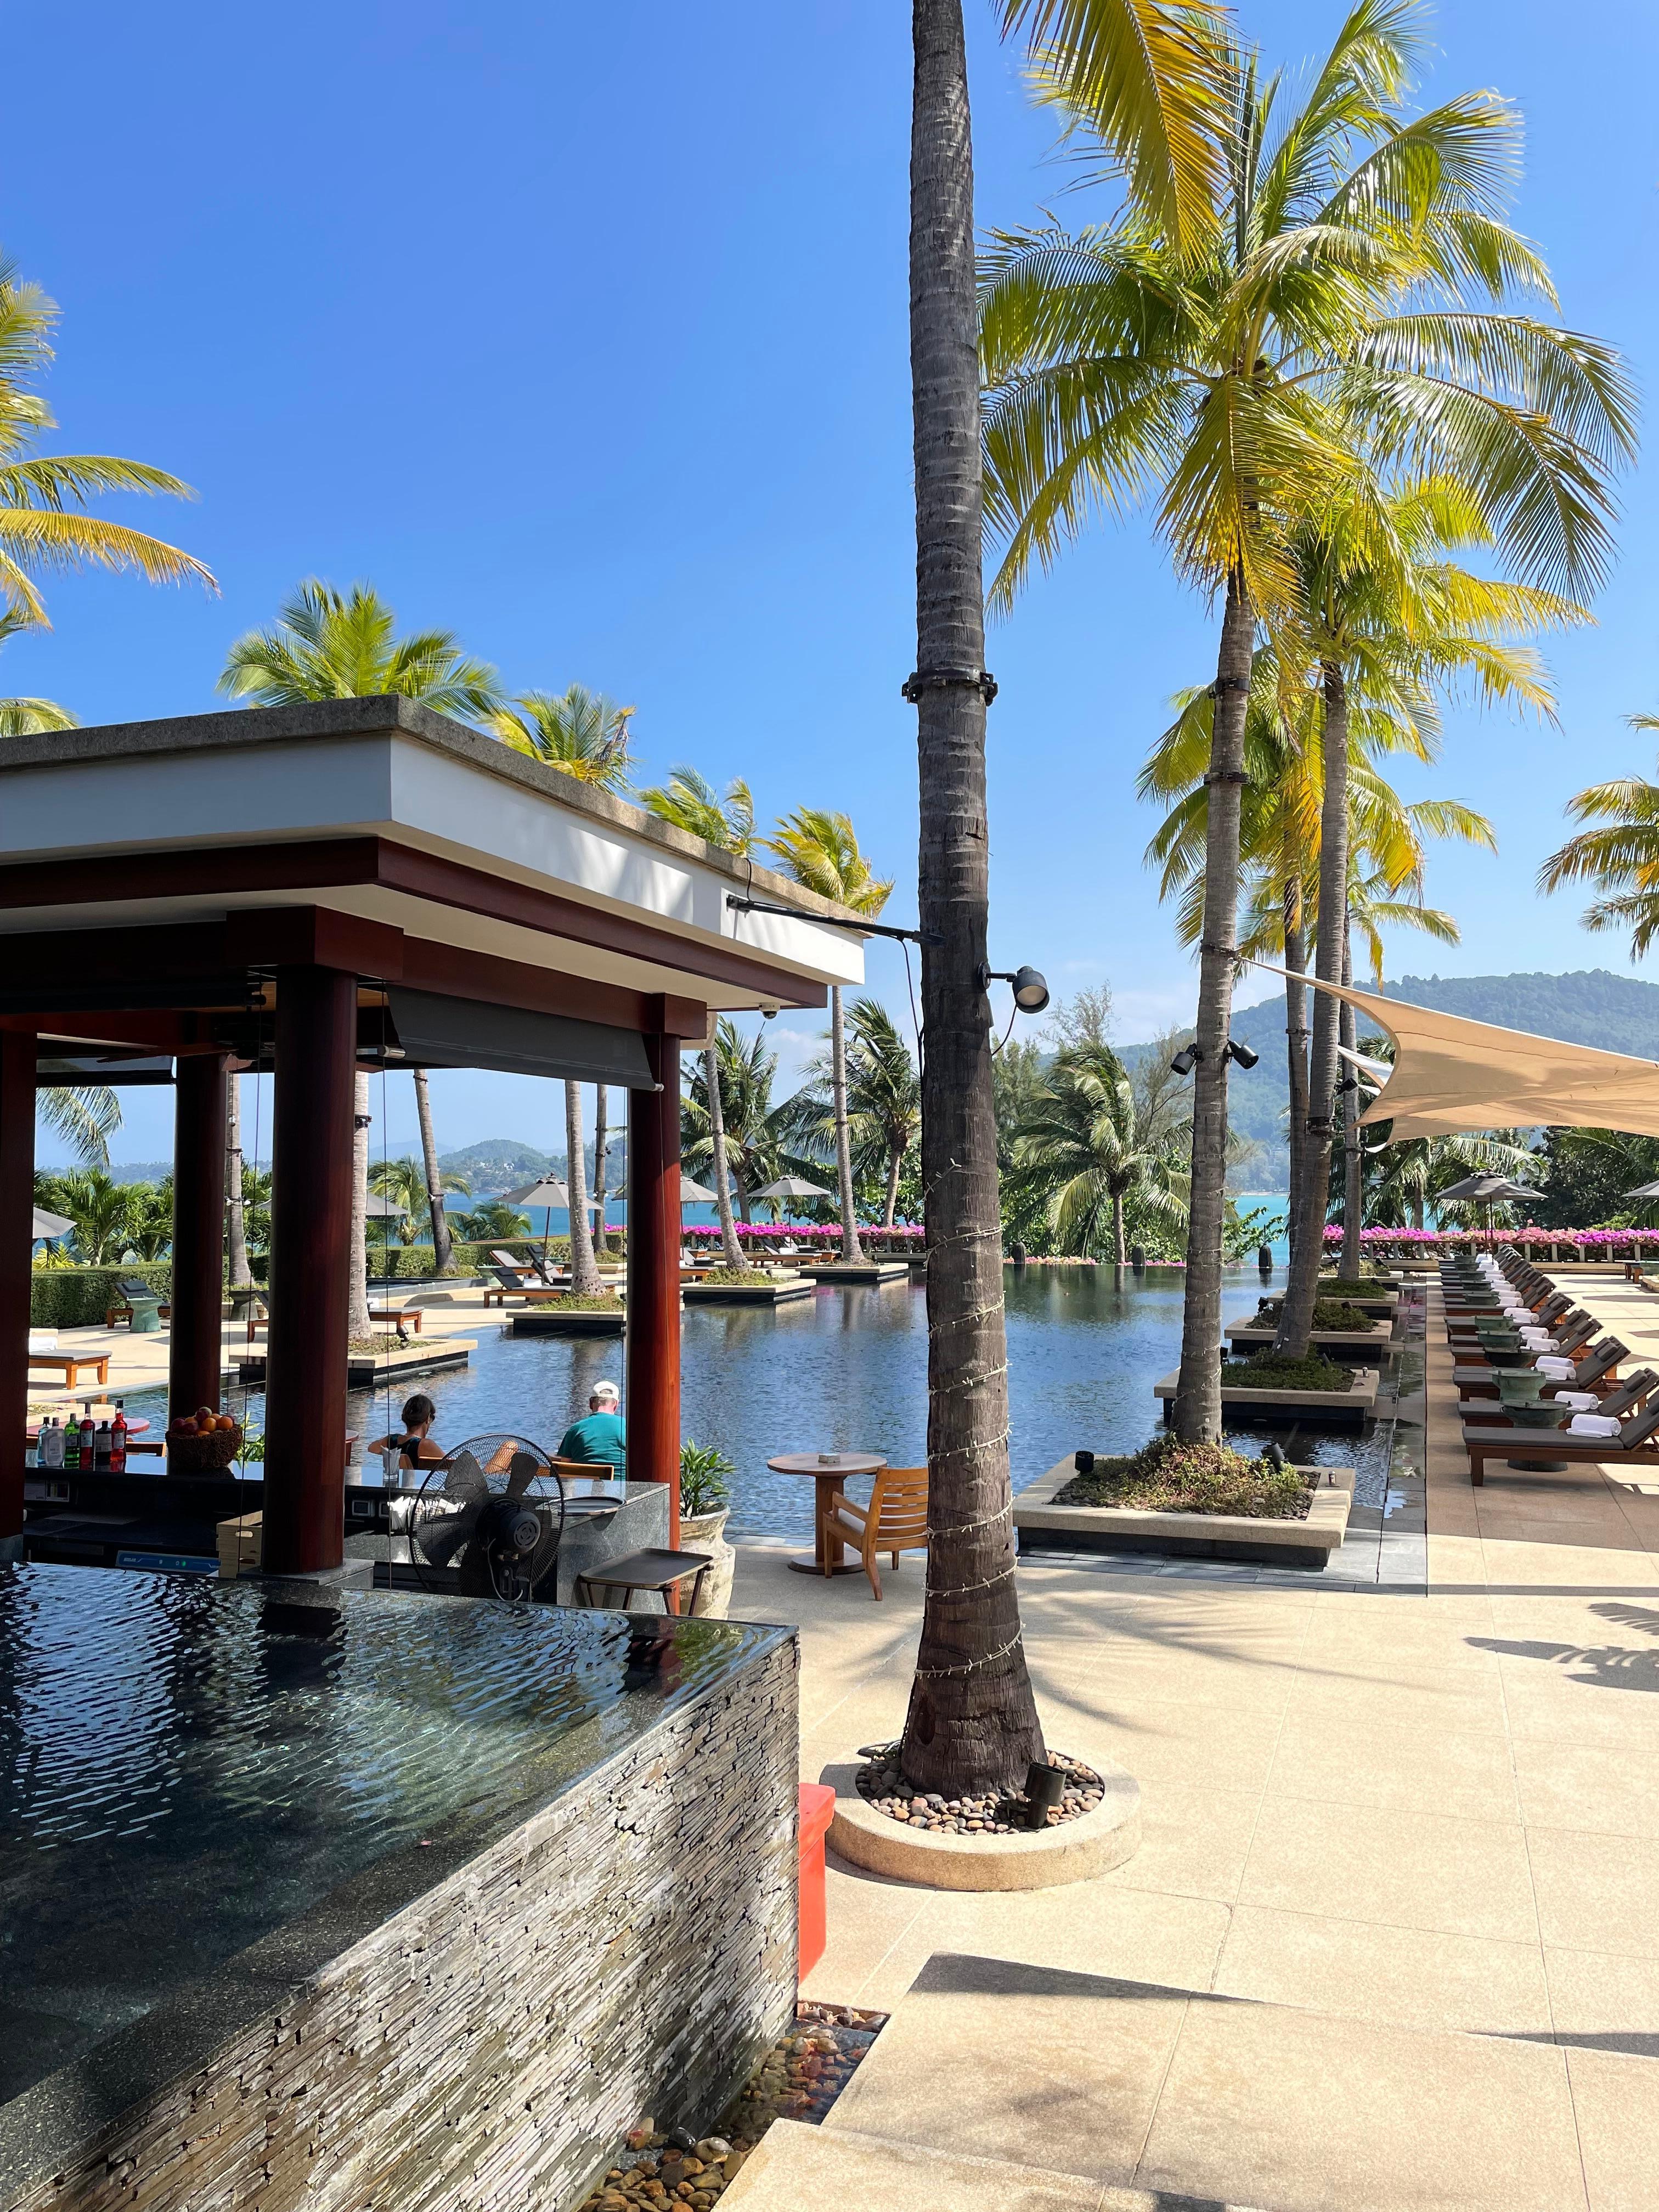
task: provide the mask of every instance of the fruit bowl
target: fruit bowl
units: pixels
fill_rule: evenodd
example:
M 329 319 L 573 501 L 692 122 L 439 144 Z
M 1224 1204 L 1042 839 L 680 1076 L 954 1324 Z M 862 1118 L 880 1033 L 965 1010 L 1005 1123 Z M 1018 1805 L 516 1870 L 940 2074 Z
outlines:
M 240 1456 L 243 1443 L 243 1431 L 238 1423 L 228 1427 L 204 1434 L 193 1429 L 178 1433 L 169 1429 L 165 1439 L 169 1471 L 180 1474 L 222 1472 Z

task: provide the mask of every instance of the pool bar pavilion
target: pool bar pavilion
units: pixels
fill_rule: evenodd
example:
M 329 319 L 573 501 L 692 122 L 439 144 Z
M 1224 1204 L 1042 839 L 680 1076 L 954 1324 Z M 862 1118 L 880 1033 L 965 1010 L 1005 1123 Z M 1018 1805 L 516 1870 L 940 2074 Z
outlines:
M 363 1588 L 343 1565 L 355 1079 L 361 1069 L 479 1067 L 610 1083 L 629 1091 L 625 1382 L 629 1486 L 660 1485 L 677 1542 L 679 1419 L 679 1057 L 724 1010 L 812 1006 L 861 975 L 861 940 L 837 908 L 410 702 L 372 698 L 20 738 L 0 750 L 0 2212 L 205 2212 L 220 2206 L 455 2212 L 576 2203 L 638 2120 L 703 2130 L 793 2014 L 796 1985 L 796 1649 L 790 1629 Z M 271 1073 L 273 1171 L 261 1576 L 235 1582 L 57 1564 L 27 1556 L 24 1480 L 36 1089 L 70 1081 L 175 1084 L 175 1214 L 168 1395 L 175 1411 L 220 1399 L 228 1073 Z M 137 1511 L 191 1486 L 137 1469 L 120 1479 Z

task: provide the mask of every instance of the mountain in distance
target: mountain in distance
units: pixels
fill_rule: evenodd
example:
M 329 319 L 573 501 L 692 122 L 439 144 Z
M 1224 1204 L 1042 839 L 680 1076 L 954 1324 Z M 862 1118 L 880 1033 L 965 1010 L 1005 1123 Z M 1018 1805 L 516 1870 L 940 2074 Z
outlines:
M 1405 976 L 1386 985 L 1381 994 L 1474 1020 L 1571 1042 L 1659 1060 L 1659 986 L 1601 969 L 1558 975 L 1536 972 L 1463 977 Z M 1229 1082 L 1230 1121 L 1237 1134 L 1260 1149 L 1244 1165 L 1242 1181 L 1252 1190 L 1280 1191 L 1288 1187 L 1288 1148 L 1285 1128 L 1289 1095 L 1283 991 L 1253 1005 L 1234 1008 L 1231 1034 L 1261 1055 L 1255 1070 L 1231 1069 Z M 1149 1048 L 1140 1045 L 1121 1048 L 1121 1057 L 1132 1066 Z M 1361 1013 L 1358 1028 L 1363 1040 L 1368 1025 Z
M 440 1152 L 438 1164 L 441 1171 L 465 1176 L 474 1193 L 496 1193 L 530 1183 L 546 1173 L 562 1176 L 564 1162 L 521 1140 L 494 1137 L 455 1151 Z

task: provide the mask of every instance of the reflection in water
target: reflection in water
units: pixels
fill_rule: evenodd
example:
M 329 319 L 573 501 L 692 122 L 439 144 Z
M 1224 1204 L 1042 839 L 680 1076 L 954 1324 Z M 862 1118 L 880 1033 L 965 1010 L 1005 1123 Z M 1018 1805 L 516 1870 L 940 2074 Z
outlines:
M 0 2100 L 315 1905 L 343 1880 L 400 1848 L 546 1801 L 562 1781 L 633 1741 L 671 1705 L 700 1691 L 766 1641 L 769 1632 L 688 1621 L 656 1624 L 657 1662 L 643 1667 L 623 1616 L 347 1593 L 331 1608 L 274 1602 L 255 1587 L 42 1565 L 0 1570 Z
M 692 1306 L 683 1313 L 683 1435 L 721 1449 L 738 1468 L 729 1534 L 811 1539 L 811 1482 L 769 1472 L 767 1460 L 787 1452 L 878 1451 L 896 1466 L 921 1465 L 926 1455 L 926 1294 L 920 1282 L 878 1287 L 820 1288 L 814 1297 L 773 1310 Z M 1018 1488 L 1080 1447 L 1108 1452 L 1135 1449 L 1158 1425 L 1152 1386 L 1179 1364 L 1183 1271 L 1034 1267 L 1006 1268 L 1012 1475 Z M 595 1379 L 624 1380 L 621 1340 L 483 1334 L 469 1369 L 421 1381 L 438 1407 L 437 1438 L 453 1443 L 480 1431 L 514 1429 L 555 1441 L 585 1407 Z M 1358 1468 L 1357 1503 L 1381 1504 L 1386 1487 L 1387 1440 L 1341 1431 L 1268 1431 L 1300 1462 Z M 353 1398 L 349 1425 L 366 1437 L 389 1430 L 404 1391 Z M 1254 1266 L 1229 1272 L 1224 1318 L 1242 1317 L 1283 1274 L 1263 1279 Z M 263 1422 L 262 1399 L 249 1398 L 250 1418 Z M 1244 1446 L 1255 1433 L 1239 1429 L 1233 1439 Z

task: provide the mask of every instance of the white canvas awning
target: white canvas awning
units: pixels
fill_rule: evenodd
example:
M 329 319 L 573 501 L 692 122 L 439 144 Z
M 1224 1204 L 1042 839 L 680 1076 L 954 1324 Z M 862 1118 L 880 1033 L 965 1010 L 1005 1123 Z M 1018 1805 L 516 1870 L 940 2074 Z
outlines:
M 1601 1127 L 1659 1137 L 1659 1062 L 1484 1024 L 1351 988 L 1325 984 L 1309 975 L 1306 981 L 1345 1000 L 1393 1041 L 1396 1055 L 1380 1095 L 1371 1100 L 1360 1117 L 1363 1125 L 1392 1122 L 1391 1141 L 1501 1127 L 1559 1126 Z

